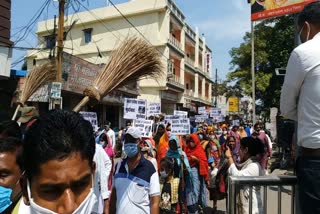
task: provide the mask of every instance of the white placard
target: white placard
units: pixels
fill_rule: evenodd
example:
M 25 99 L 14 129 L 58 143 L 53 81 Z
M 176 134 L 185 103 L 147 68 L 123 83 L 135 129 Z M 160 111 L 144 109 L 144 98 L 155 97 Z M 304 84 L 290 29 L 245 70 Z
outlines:
M 197 123 L 201 123 L 205 121 L 208 117 L 208 115 L 195 115 L 195 122 Z
M 220 115 L 216 116 L 211 117 L 213 118 L 213 122 L 215 123 L 224 122 L 225 121 L 225 117 L 223 115 Z
M 147 102 L 146 100 L 129 98 L 125 98 L 124 105 L 124 119 L 132 119 L 130 120 L 145 119 L 146 117 L 146 108 Z
M 240 126 L 240 120 L 233 120 L 232 123 L 233 126 Z
M 161 114 L 161 103 L 149 103 L 148 106 L 148 117 L 151 116 L 157 115 Z
M 184 111 L 182 111 L 174 110 L 174 115 L 179 116 L 183 116 L 181 117 L 187 118 L 188 116 L 188 112 Z
M 179 119 L 174 119 L 172 120 L 171 129 L 173 135 L 185 135 L 190 134 L 190 120 L 187 118 L 181 118 Z
M 206 107 L 204 106 L 202 107 L 198 107 L 198 114 L 207 114 Z
M 134 121 L 134 126 L 138 128 L 140 131 L 143 137 L 151 137 L 152 135 L 152 126 L 153 122 L 152 120 L 138 119 Z
M 221 115 L 221 111 L 222 112 L 220 108 L 212 108 L 210 113 L 210 117 L 213 117 L 211 118 Z
M 84 118 L 84 119 L 88 121 L 92 124 L 93 128 L 97 128 L 98 126 L 98 121 L 96 112 L 86 112 L 82 111 L 78 113 Z
M 172 120 L 184 119 L 184 116 L 176 115 L 166 115 L 164 121 L 165 124 L 170 124 L 168 123 L 172 124 Z

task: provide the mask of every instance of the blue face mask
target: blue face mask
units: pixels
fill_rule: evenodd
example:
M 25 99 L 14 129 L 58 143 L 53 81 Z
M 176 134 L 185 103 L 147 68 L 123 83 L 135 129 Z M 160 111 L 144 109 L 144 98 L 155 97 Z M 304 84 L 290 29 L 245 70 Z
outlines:
M 138 145 L 135 143 L 125 143 L 124 146 L 124 150 L 128 157 L 131 158 L 137 155 L 139 151 L 138 150 Z
M 12 203 L 11 199 L 12 189 L 0 186 L 0 213 L 1 213 L 7 209 Z

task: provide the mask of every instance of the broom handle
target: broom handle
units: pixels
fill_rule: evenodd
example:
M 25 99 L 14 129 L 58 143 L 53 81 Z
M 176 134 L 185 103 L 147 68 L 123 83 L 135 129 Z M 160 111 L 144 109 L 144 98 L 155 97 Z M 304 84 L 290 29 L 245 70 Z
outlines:
M 21 106 L 19 103 L 18 106 L 17 106 L 14 114 L 12 118 L 12 120 L 15 120 L 19 110 Z
M 88 103 L 90 98 L 88 97 L 90 96 L 86 96 L 81 100 L 80 104 L 79 102 L 78 105 L 72 110 L 75 112 L 79 112 L 83 106 L 84 106 Z

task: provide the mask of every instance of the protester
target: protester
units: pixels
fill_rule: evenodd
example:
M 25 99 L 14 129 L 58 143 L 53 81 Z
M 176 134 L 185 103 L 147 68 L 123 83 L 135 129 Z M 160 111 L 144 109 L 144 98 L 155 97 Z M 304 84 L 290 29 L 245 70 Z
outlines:
M 239 134 L 241 138 L 247 137 L 248 136 L 243 126 L 240 126 L 239 129 Z
M 116 144 L 115 133 L 110 127 L 111 124 L 110 123 L 106 125 L 105 126 L 105 132 L 108 136 L 110 140 L 112 145 L 112 149 L 115 150 Z
M 154 157 L 153 151 L 153 147 L 151 141 L 149 139 L 145 139 L 144 141 L 143 139 L 143 143 L 141 148 L 141 152 L 146 159 L 150 161 L 153 165 L 155 168 L 157 172 L 158 170 L 157 160 Z
M 160 206 L 160 213 L 168 214 L 172 214 L 179 213 L 180 209 L 179 203 L 179 184 L 180 180 L 179 177 L 175 177 L 174 175 L 176 174 L 175 170 L 179 167 L 175 164 L 177 164 L 173 158 L 165 157 L 160 162 L 160 173 L 161 179 L 165 180 L 164 181 L 162 185 L 161 192 L 160 203 L 159 208 Z
M 23 135 L 24 135 L 27 129 L 35 122 L 39 115 L 39 114 L 35 107 L 24 106 L 26 107 L 20 107 L 19 112 L 21 113 L 19 118 L 17 122 L 20 123 L 21 130 Z
M 158 142 L 159 142 L 157 146 L 157 156 L 158 168 L 160 168 L 160 160 L 165 157 L 169 147 L 169 140 L 168 131 L 170 134 L 171 130 L 171 127 L 169 123 L 166 128 L 167 129 L 162 129 L 162 127 L 164 127 L 161 123 L 158 127 L 158 131 L 156 135 L 156 138 L 158 135 L 162 135 L 161 136 Z M 156 139 L 155 141 L 157 142 Z
M 282 89 L 280 102 L 281 114 L 285 117 L 297 121 L 298 126 L 297 131 L 297 144 L 300 148 L 299 156 L 296 163 L 296 169 L 298 180 L 298 203 L 302 208 L 297 210 L 297 214 L 304 213 L 320 213 L 320 198 L 319 194 L 320 190 L 320 174 L 319 170 L 320 164 L 319 160 L 320 154 L 320 143 L 319 145 L 320 134 L 320 49 L 318 48 L 320 44 L 320 2 L 316 1 L 305 6 L 303 10 L 299 15 L 298 19 L 299 37 L 303 44 L 294 49 L 289 59 L 284 83 Z
M 240 127 L 236 126 L 233 126 L 230 132 L 230 136 L 233 136 L 235 140 L 235 146 L 233 150 L 233 151 L 235 154 L 239 154 L 240 146 L 240 141 L 241 137 L 239 133 L 238 132 L 238 128 Z
M 215 161 L 213 157 L 212 157 L 208 159 L 209 169 L 209 175 L 210 179 L 208 187 L 210 199 L 211 200 L 213 201 L 213 209 L 216 210 L 217 210 L 217 202 L 218 198 L 217 195 L 218 195 L 216 183 L 216 177 L 218 172 L 218 168 L 216 166 Z
M 228 135 L 228 131 L 226 127 L 223 127 L 222 132 L 222 134 L 219 138 L 219 142 L 222 147 L 223 147 L 223 146 L 227 139 Z
M 190 165 L 191 169 L 192 185 L 186 185 L 187 198 L 188 212 L 191 213 L 195 213 L 200 212 L 202 208 L 206 207 L 207 197 L 206 186 L 206 182 L 209 178 L 208 171 L 208 164 L 207 160 L 206 155 L 200 143 L 200 139 L 196 133 L 190 135 L 189 139 L 187 139 L 186 155 L 187 155 Z
M 261 125 L 259 122 L 254 125 L 254 131 L 251 136 L 254 138 L 256 138 L 260 139 L 264 146 L 264 152 L 262 153 L 257 157 L 260 164 L 265 175 L 266 173 L 267 175 L 267 171 L 268 157 L 272 157 L 272 150 L 271 150 L 269 141 L 265 133 L 261 129 Z
M 0 121 L 0 138 L 4 138 L 11 137 L 19 139 L 22 139 L 22 133 L 20 128 L 17 122 L 10 120 Z
M 141 133 L 138 128 L 132 127 L 127 130 L 125 135 L 124 150 L 127 155 L 127 158 L 118 162 L 115 167 L 114 180 L 114 184 L 112 192 L 110 213 L 117 213 L 121 214 L 126 213 L 149 213 L 154 214 L 159 213 L 160 189 L 159 179 L 157 171 L 150 161 L 146 160 L 140 151 Z
M 23 170 L 22 151 L 22 144 L 21 139 L 12 137 L 1 137 L 0 140 L 0 186 L 0 213 L 17 213 L 19 209 L 21 201 L 22 192 L 20 184 L 20 179 L 22 175 Z M 15 130 L 6 130 L 12 133 L 9 135 L 19 135 L 19 127 Z M 11 121 L 12 123 L 16 123 L 15 121 Z M 0 126 L 4 125 L 2 122 Z M 2 134 L 4 132 L 0 132 Z
M 236 165 L 240 162 L 240 156 L 239 158 L 240 154 L 239 155 L 240 151 L 236 149 L 236 141 L 234 136 L 229 136 L 226 141 L 224 150 L 227 150 L 227 146 L 228 147 L 231 149 L 232 153 L 233 161 L 234 161 Z
M 31 126 L 26 134 L 23 149 L 23 161 L 25 168 L 25 172 L 23 182 L 23 193 L 24 201 L 27 205 L 20 206 L 19 213 L 23 214 L 28 213 L 103 213 L 102 201 L 101 196 L 94 191 L 94 185 L 95 164 L 93 160 L 95 152 L 95 142 L 91 124 L 85 120 L 77 113 L 60 110 L 49 111 L 47 116 L 41 117 Z
M 236 166 L 233 160 L 232 155 L 232 151 L 228 146 L 225 155 L 228 160 L 229 166 L 229 171 L 230 176 L 262 176 L 263 174 L 261 167 L 259 163 L 256 158 L 257 155 L 264 152 L 264 147 L 262 143 L 259 139 L 255 139 L 251 137 L 241 138 L 240 147 L 240 163 Z M 240 191 L 237 202 L 237 213 L 241 214 L 245 214 L 249 213 L 249 199 L 250 201 L 249 187 L 243 187 Z M 253 186 L 252 191 L 252 214 L 258 214 L 263 213 L 262 208 L 262 203 L 261 198 L 260 187 Z

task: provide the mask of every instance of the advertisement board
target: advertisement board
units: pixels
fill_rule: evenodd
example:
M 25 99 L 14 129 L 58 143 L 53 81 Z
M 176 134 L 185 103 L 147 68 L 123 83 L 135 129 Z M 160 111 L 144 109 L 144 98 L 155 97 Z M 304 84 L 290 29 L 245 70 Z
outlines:
M 229 112 L 239 112 L 239 101 L 238 97 L 230 97 L 228 100 L 229 106 L 228 104 L 228 108 Z
M 295 13 L 302 11 L 305 5 L 316 0 L 251 0 L 251 20 L 254 21 L 285 15 Z

